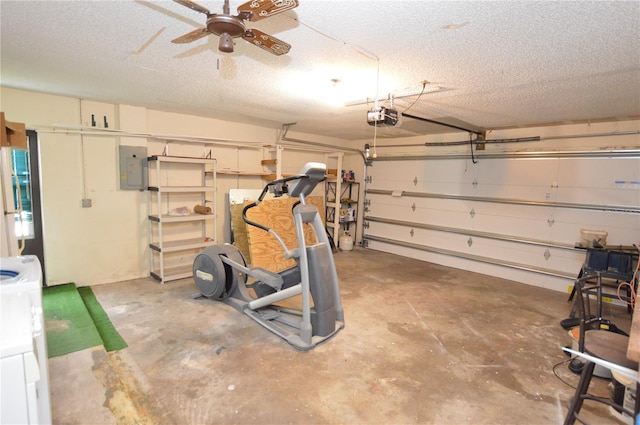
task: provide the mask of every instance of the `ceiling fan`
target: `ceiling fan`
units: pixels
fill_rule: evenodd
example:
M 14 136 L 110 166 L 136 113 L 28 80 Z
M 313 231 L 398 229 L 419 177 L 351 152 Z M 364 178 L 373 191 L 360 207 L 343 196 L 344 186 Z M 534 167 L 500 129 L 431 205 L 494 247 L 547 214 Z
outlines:
M 207 18 L 205 27 L 197 29 L 171 41 L 178 44 L 192 42 L 211 34 L 219 35 L 219 50 L 226 53 L 231 53 L 234 49 L 233 38 L 241 38 L 275 55 L 282 55 L 289 52 L 291 45 L 270 35 L 256 29 L 245 29 L 244 21 L 254 22 L 294 8 L 298 6 L 298 0 L 251 0 L 238 7 L 238 15 L 230 15 L 229 0 L 225 0 L 222 14 L 211 13 L 208 9 L 190 0 L 174 0 L 175 2 L 198 12 L 205 14 Z

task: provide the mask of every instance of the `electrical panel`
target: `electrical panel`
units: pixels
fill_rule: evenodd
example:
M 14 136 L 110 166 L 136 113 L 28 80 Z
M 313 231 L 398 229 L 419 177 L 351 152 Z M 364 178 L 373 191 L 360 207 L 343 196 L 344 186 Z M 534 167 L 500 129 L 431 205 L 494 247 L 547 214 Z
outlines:
M 120 190 L 137 190 L 142 191 L 147 189 L 148 176 L 147 169 L 147 147 L 123 146 L 119 146 Z

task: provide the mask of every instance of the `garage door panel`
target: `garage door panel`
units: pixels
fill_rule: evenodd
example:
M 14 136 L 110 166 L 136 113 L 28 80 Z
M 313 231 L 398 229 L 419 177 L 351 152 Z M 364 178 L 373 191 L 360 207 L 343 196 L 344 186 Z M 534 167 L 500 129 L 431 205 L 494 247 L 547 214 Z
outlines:
M 471 203 L 460 202 L 449 200 L 417 198 L 403 197 L 396 197 L 377 195 L 374 197 L 373 195 L 366 198 L 371 200 L 366 216 L 371 216 L 383 218 L 392 218 L 400 220 L 419 222 L 449 223 L 457 226 L 468 225 L 472 222 L 469 213 Z
M 600 211 L 576 210 L 578 211 L 562 210 L 555 210 L 553 217 L 554 221 L 553 228 L 554 236 L 557 240 L 561 240 L 568 243 L 576 243 L 580 241 L 580 229 L 595 230 L 603 230 L 608 232 L 607 243 L 627 245 L 640 242 L 640 215 L 616 213 L 608 213 Z
M 555 193 L 555 201 L 560 202 L 580 204 L 587 204 L 596 206 L 600 205 L 605 206 L 640 206 L 640 190 L 622 189 L 614 187 L 610 188 L 567 187 L 559 187 Z
M 471 271 L 487 275 L 494 276 L 513 281 L 550 289 L 562 292 L 566 292 L 569 285 L 573 286 L 573 280 L 559 277 L 546 275 L 534 272 L 518 269 L 509 268 L 487 263 L 475 262 L 469 265 Z
M 546 275 L 535 272 L 518 269 L 510 268 L 490 263 L 486 263 L 434 252 L 425 251 L 420 249 L 396 245 L 373 240 L 369 242 L 369 248 L 380 251 L 442 265 L 445 266 L 474 272 L 487 275 L 538 286 L 558 291 L 566 292 L 568 287 L 572 284 L 573 280 L 561 277 Z
M 470 253 L 476 255 L 498 260 L 508 259 L 508 261 L 537 268 L 551 270 L 577 276 L 584 260 L 584 252 L 574 252 L 570 250 L 549 248 L 544 246 L 528 245 L 517 243 L 491 240 L 480 238 L 473 238 L 473 244 L 470 248 Z
M 398 226 L 393 226 L 385 223 L 375 222 L 373 221 L 368 223 L 367 234 L 371 236 L 380 237 L 395 240 L 400 238 L 400 233 L 408 232 L 408 229 L 405 230 Z
M 511 235 L 517 237 L 544 240 L 554 242 L 552 229 L 550 227 L 546 217 L 539 217 L 537 218 L 497 215 L 477 213 L 473 220 L 473 229 L 478 231 L 502 234 Z
M 476 195 L 482 197 L 496 198 L 504 200 L 520 200 L 544 202 L 550 200 L 553 196 L 556 179 L 557 162 L 553 160 L 515 160 L 509 161 L 493 159 L 482 161 L 476 186 Z
M 475 214 L 498 216 L 510 219 L 520 217 L 537 220 L 542 220 L 546 221 L 552 213 L 553 209 L 549 207 L 540 206 L 532 207 L 528 205 L 520 205 L 486 202 L 476 202 L 472 204 Z
M 398 241 L 421 245 L 421 246 L 436 247 L 440 249 L 455 250 L 463 249 L 466 245 L 467 236 L 463 235 L 419 228 L 420 227 L 405 226 L 375 222 L 369 222 L 368 235 L 391 239 Z
M 553 196 L 553 189 L 549 186 L 519 185 L 510 183 L 498 184 L 487 184 L 479 183 L 471 195 L 478 197 L 495 198 L 498 200 L 511 201 L 517 200 L 520 201 L 530 201 L 545 202 L 551 200 Z
M 371 211 L 378 207 L 386 207 L 401 209 L 411 210 L 412 203 L 413 203 L 411 199 L 406 197 L 396 197 L 385 195 L 367 194 L 366 198 L 368 202 L 368 209 Z
M 577 274 L 584 260 L 584 251 L 572 251 L 565 249 L 553 248 L 537 245 L 526 245 L 513 242 L 489 239 L 477 236 L 439 231 L 414 227 L 372 222 L 369 228 L 369 235 L 417 245 L 431 249 L 464 253 L 493 260 L 497 262 L 504 261 L 562 272 L 570 275 Z
M 369 243 L 369 248 L 380 251 L 416 259 L 441 265 L 465 270 L 469 269 L 470 260 L 468 260 L 451 256 L 409 247 L 372 240 Z
M 559 185 L 569 187 L 608 188 L 615 187 L 617 181 L 640 181 L 640 169 L 637 158 L 569 158 L 561 160 L 561 166 L 558 171 L 558 181 Z
M 449 182 L 454 183 L 471 184 L 476 177 L 474 168 L 468 166 L 467 161 L 461 160 L 441 161 L 443 160 L 426 160 L 412 161 L 403 161 L 402 169 L 398 169 L 396 161 L 387 161 L 375 162 L 369 169 L 368 175 L 372 176 L 370 187 L 378 189 L 390 187 L 386 183 L 393 182 L 405 182 L 399 187 L 407 187 L 414 186 L 414 179 L 420 182 L 439 182 L 444 183 Z
M 478 165 L 478 185 L 489 185 L 499 187 L 503 185 L 520 186 L 525 187 L 529 186 L 550 187 L 557 178 L 558 159 L 517 159 L 513 160 L 495 159 L 481 159 Z

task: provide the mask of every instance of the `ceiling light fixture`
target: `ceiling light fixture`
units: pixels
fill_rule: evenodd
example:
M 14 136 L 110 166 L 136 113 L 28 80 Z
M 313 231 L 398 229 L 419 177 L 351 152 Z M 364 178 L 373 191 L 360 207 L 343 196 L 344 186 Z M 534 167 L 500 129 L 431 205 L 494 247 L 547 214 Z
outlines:
M 232 37 L 227 33 L 224 33 L 219 36 L 219 50 L 226 53 L 232 53 L 234 50 L 234 46 Z

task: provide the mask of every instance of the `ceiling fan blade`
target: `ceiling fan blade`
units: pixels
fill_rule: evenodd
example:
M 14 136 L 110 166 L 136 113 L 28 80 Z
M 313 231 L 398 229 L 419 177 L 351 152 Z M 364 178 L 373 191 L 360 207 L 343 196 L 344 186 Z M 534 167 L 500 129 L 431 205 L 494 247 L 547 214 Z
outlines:
M 298 0 L 251 0 L 238 7 L 238 13 L 248 16 L 246 19 L 253 22 L 257 21 L 294 8 L 299 5 Z
M 181 36 L 173 40 L 172 39 L 172 43 L 181 44 L 190 43 L 206 36 L 210 34 L 206 28 L 200 28 L 195 30 Z
M 291 47 L 289 44 L 263 32 L 256 29 L 250 29 L 245 32 L 242 37 L 245 40 L 275 55 L 279 56 L 288 53 Z
M 210 11 L 206 8 L 190 0 L 173 0 L 177 3 L 196 11 L 207 15 L 210 15 Z

